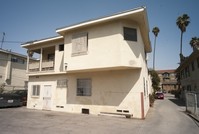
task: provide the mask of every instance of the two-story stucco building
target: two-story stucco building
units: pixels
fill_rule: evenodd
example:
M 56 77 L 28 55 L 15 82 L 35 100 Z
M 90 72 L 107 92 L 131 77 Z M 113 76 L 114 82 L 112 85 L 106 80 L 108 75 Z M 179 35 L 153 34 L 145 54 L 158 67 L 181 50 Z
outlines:
M 27 48 L 29 53 L 28 60 L 28 65 L 27 69 L 29 77 L 28 92 L 28 100 L 27 107 L 33 109 L 43 109 L 48 110 L 69 112 L 73 113 L 102 114 L 113 114 L 124 115 L 128 114 L 135 118 L 144 118 L 146 115 L 149 108 L 149 95 L 151 86 L 148 71 L 146 58 L 148 53 L 151 52 L 151 47 L 149 37 L 149 29 L 146 9 L 142 7 L 136 9 L 127 11 L 97 19 L 88 21 L 65 27 L 56 29 L 56 31 L 60 36 L 35 41 L 22 44 L 22 47 Z M 33 52 L 40 55 L 40 60 L 37 62 L 29 62 L 29 59 Z
M 176 73 L 174 69 L 170 69 L 166 70 L 156 70 L 156 72 L 157 72 L 160 79 L 161 90 L 163 90 L 167 92 L 177 91 L 175 90 L 177 90 L 179 85 L 178 85 L 176 77 Z
M 182 99 L 185 99 L 185 92 L 194 92 L 199 93 L 199 49 L 195 49 L 189 56 L 185 58 L 185 59 L 176 70 L 177 75 L 178 73 L 178 78 L 181 85 L 181 95 Z
M 28 77 L 26 74 L 26 68 L 27 64 L 26 59 L 27 61 L 27 56 L 21 54 L 6 50 L 2 49 L 0 49 L 0 84 L 1 86 L 5 86 L 4 88 L 8 90 L 15 89 L 27 89 L 28 81 Z M 32 58 L 31 60 L 33 60 Z

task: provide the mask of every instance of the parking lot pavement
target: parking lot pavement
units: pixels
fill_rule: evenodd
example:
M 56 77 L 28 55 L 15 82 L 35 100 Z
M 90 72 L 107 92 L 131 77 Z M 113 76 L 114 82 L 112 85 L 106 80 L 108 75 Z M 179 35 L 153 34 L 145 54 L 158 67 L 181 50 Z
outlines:
M 63 134 L 77 134 L 81 133 L 90 134 L 88 133 L 95 134 L 102 134 L 100 133 L 107 134 L 113 133 L 118 134 L 125 133 L 131 133 L 135 131 L 135 128 L 138 128 L 143 121 L 141 120 L 111 117 L 105 116 L 84 115 L 82 114 L 73 114 L 61 112 L 43 111 L 26 109 L 26 107 L 22 107 L 18 108 L 12 108 L 0 109 L 0 130 L 1 134 L 56 134 L 54 133 Z

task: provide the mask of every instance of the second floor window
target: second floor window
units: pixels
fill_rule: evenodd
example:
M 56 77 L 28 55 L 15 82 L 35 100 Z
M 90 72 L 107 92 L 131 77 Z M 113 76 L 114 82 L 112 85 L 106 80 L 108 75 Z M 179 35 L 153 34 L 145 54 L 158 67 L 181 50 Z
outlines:
M 137 41 L 137 30 L 134 28 L 129 28 L 125 27 L 123 28 L 124 40 L 133 41 Z
M 83 54 L 87 54 L 88 46 L 88 33 L 78 33 L 80 34 L 76 34 L 72 36 L 72 56 L 82 55 Z
M 193 72 L 195 69 L 195 67 L 194 60 L 191 65 L 192 69 Z
M 54 53 L 52 54 L 48 54 L 48 61 L 54 61 L 55 54 Z
M 64 44 L 60 44 L 59 47 L 59 51 L 64 51 Z
M 199 56 L 197 59 L 197 65 L 199 69 Z

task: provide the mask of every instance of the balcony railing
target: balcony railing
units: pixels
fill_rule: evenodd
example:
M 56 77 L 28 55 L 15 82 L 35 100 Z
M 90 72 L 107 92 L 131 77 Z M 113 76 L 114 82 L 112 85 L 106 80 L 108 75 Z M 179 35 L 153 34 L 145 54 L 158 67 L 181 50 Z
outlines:
M 41 64 L 41 71 L 55 70 L 54 69 L 54 61 L 43 61 Z M 30 62 L 29 65 L 29 72 L 33 72 L 40 71 L 40 61 L 35 61 L 37 62 Z

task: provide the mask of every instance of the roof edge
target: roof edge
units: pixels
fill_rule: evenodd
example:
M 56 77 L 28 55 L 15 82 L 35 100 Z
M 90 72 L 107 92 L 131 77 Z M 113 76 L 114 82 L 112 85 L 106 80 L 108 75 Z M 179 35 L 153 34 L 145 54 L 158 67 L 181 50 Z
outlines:
M 108 20 L 115 19 L 113 18 L 118 18 L 122 16 L 124 16 L 135 13 L 142 11 L 143 11 L 147 8 L 143 6 L 141 7 L 136 8 L 129 10 L 128 10 L 114 14 L 98 18 L 85 21 L 72 25 L 67 26 L 59 28 L 56 29 L 56 32 L 60 34 L 65 31 L 80 27 L 85 26 L 92 24 L 93 24 L 101 22 Z

